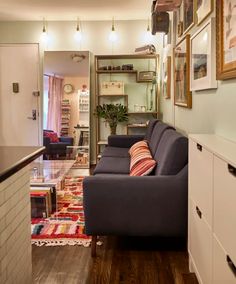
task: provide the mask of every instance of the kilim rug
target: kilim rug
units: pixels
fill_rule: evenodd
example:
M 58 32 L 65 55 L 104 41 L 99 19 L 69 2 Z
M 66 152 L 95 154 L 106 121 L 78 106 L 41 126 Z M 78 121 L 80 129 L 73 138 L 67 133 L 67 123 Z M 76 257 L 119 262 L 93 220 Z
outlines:
M 48 218 L 39 218 L 31 220 L 31 228 L 32 244 L 39 246 L 52 246 L 75 245 L 82 245 L 88 247 L 91 242 L 91 238 L 84 233 L 85 229 L 84 224 L 83 197 L 83 177 L 70 177 L 65 177 L 64 188 L 57 192 L 57 211 Z

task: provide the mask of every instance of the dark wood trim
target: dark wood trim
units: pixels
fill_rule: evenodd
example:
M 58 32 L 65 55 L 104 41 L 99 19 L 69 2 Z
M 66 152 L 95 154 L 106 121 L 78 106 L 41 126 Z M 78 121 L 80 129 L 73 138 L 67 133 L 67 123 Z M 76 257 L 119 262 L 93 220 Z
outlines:
M 91 249 L 91 255 L 92 257 L 96 257 L 96 248 L 97 240 L 97 236 L 92 236 Z
M 39 147 L 38 150 L 37 150 L 31 153 L 29 152 L 29 154 L 21 159 L 16 161 L 15 163 L 0 173 L 0 182 L 2 182 L 20 170 L 26 166 L 37 158 L 44 153 L 45 149 L 45 147 Z M 10 152 L 11 146 L 9 146 L 9 154 Z M 31 147 L 29 147 L 29 151 L 30 150 Z M 20 148 L 19 146 L 19 150 L 20 152 Z M 35 146 L 34 149 L 35 150 Z

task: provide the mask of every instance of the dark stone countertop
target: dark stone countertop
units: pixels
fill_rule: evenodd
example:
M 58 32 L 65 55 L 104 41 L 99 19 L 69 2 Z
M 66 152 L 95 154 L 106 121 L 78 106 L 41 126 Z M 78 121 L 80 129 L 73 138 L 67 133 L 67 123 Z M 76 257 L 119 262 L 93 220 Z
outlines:
M 6 179 L 27 165 L 41 155 L 44 151 L 45 147 L 41 146 L 37 147 L 31 146 L 0 146 L 0 182 L 4 181 Z

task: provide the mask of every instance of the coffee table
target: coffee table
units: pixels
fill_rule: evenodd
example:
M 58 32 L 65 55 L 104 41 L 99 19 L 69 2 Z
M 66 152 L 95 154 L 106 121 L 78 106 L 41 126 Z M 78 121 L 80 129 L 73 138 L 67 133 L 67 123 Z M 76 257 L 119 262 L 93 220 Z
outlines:
M 51 188 L 51 199 L 52 205 L 51 203 L 52 212 L 55 212 L 57 209 L 57 196 L 56 191 L 60 190 L 63 188 L 64 184 L 64 179 L 66 175 L 73 165 L 75 161 L 71 160 L 44 160 L 40 162 L 35 162 L 31 163 L 31 167 L 30 168 L 31 172 L 30 185 L 31 189 L 34 190 L 40 187 L 45 189 L 49 187 Z

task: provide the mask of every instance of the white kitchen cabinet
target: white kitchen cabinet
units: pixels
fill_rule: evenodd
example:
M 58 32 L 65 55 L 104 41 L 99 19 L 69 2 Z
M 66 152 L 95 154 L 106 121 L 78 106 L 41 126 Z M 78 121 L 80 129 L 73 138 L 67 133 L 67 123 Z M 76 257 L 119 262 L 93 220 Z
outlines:
M 189 137 L 189 214 L 188 222 L 189 226 L 188 235 L 188 243 L 190 270 L 196 273 L 199 283 L 206 284 L 231 284 L 236 283 L 236 143 L 215 135 L 205 134 L 191 134 Z

